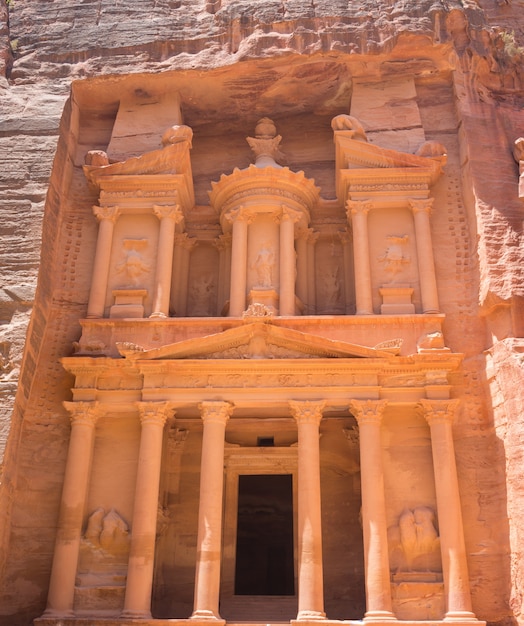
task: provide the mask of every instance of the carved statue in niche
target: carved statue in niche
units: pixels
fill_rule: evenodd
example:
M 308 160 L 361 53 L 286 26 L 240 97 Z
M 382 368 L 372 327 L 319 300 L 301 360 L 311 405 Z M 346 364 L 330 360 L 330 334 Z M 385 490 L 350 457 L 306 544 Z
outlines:
M 192 314 L 195 316 L 208 316 L 212 314 L 212 308 L 215 290 L 212 275 L 204 275 L 195 281 L 191 288 L 192 308 Z
M 324 271 L 321 276 L 320 290 L 322 295 L 323 304 L 323 308 L 327 311 L 335 309 L 340 305 L 341 295 L 341 287 L 339 277 L 339 267 L 331 267 Z
M 265 288 L 269 288 L 273 286 L 273 270 L 275 263 L 275 254 L 270 244 L 267 242 L 262 245 L 254 262 L 251 267 L 251 269 L 255 270 L 257 275 L 257 287 Z
M 93 511 L 89 517 L 85 533 L 81 540 L 78 571 L 78 582 L 80 586 L 107 586 L 124 585 L 129 551 L 129 527 L 123 518 L 113 509 L 107 512 L 101 507 Z
M 403 270 L 403 266 L 410 263 L 410 259 L 409 255 L 405 255 L 403 248 L 408 242 L 408 236 L 406 235 L 401 236 L 393 235 L 385 237 L 389 244 L 384 254 L 377 259 L 384 264 L 384 270 L 392 275 L 392 279 Z
M 388 535 L 390 567 L 393 572 L 442 572 L 440 549 L 440 541 L 437 530 L 435 513 L 431 507 L 422 506 L 414 509 L 407 509 L 402 512 L 397 525 L 388 528 Z
M 144 261 L 142 255 L 139 251 L 145 249 L 148 243 L 146 239 L 124 239 L 123 246 L 126 251 L 124 260 L 115 266 L 116 274 L 123 274 L 126 278 L 126 287 L 134 287 L 138 286 L 141 276 L 150 271 L 150 265 Z

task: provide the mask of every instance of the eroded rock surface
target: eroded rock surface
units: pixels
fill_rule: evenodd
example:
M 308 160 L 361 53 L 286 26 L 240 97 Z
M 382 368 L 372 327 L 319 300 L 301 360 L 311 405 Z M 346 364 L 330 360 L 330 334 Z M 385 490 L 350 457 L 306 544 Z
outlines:
M 208 182 L 235 167 L 248 167 L 251 156 L 245 140 L 256 120 L 269 114 L 288 130 L 282 147 L 288 161 L 313 176 L 327 198 L 335 196 L 330 119 L 349 112 L 360 120 L 371 144 L 414 153 L 426 139 L 445 144 L 449 160 L 435 194 L 447 210 L 432 217 L 432 229 L 447 345 L 465 354 L 463 369 L 455 381 L 464 402 L 463 418 L 454 426 L 474 607 L 478 617 L 493 623 L 521 622 L 524 609 L 522 462 L 522 337 L 524 333 L 524 268 L 522 230 L 524 204 L 518 196 L 519 171 L 512 154 L 515 139 L 524 135 L 524 8 L 520 0 L 369 2 L 236 1 L 148 0 L 83 2 L 18 0 L 0 4 L 0 230 L 3 246 L 0 298 L 0 449 L 10 438 L 3 464 L 0 517 L 0 622 L 14 626 L 28 623 L 44 611 L 69 431 L 67 417 L 61 406 L 72 383 L 57 361 L 70 353 L 80 334 L 78 320 L 85 315 L 89 288 L 86 273 L 97 232 L 90 208 L 97 196 L 86 192 L 81 166 L 88 150 L 104 150 L 117 159 L 141 138 L 140 152 L 157 147 L 158 137 L 143 126 L 130 128 L 127 120 L 147 119 L 150 106 L 167 119 L 174 104 L 166 93 L 179 92 L 183 117 L 161 127 L 183 122 L 193 129 L 193 172 L 197 205 L 208 205 Z M 22 353 L 40 267 L 39 285 L 23 365 Z M 219 163 L 215 157 L 226 132 L 230 142 Z M 42 240 L 40 232 L 46 203 Z

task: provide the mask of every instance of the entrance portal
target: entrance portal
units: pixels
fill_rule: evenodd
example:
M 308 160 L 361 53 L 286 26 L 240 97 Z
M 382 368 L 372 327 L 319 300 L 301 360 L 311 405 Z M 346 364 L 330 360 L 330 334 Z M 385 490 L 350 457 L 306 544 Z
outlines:
M 293 596 L 295 592 L 294 586 L 293 497 L 292 474 L 274 475 L 240 475 L 238 486 L 238 504 L 235 579 L 234 595 L 267 596 Z

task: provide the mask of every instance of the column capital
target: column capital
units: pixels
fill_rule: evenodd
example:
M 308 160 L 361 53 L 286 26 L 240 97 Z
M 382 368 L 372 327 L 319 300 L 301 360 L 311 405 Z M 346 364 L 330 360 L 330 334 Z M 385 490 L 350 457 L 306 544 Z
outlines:
M 253 211 L 243 206 L 241 206 L 236 208 L 228 210 L 224 216 L 227 221 L 232 224 L 237 221 L 244 222 L 248 224 L 252 223 L 255 217 Z
M 359 400 L 353 399 L 349 401 L 349 406 L 360 427 L 364 423 L 380 423 L 385 409 L 388 403 L 388 400 Z
M 233 411 L 234 407 L 232 403 L 225 401 L 204 401 L 199 403 L 198 407 L 201 413 L 201 419 L 205 422 L 213 422 L 223 424 L 227 422 Z
M 136 402 L 135 404 L 138 410 L 141 424 L 143 426 L 147 424 L 155 424 L 162 427 L 169 415 L 174 415 L 174 410 L 171 402 L 163 401 L 159 402 L 151 401 L 149 402 Z
M 113 206 L 106 206 L 102 207 L 98 206 L 93 206 L 93 212 L 98 221 L 102 221 L 104 220 L 109 221 L 115 223 L 120 214 L 120 208 L 115 205 Z
M 460 401 L 459 399 L 436 400 L 421 399 L 417 405 L 422 412 L 424 417 L 430 426 L 433 424 L 442 423 L 449 423 L 451 424 L 456 414 Z
M 231 233 L 227 233 L 221 235 L 217 237 L 213 240 L 213 245 L 220 251 L 226 250 L 226 249 L 231 247 L 232 241 L 232 237 Z
M 325 401 L 290 401 L 289 406 L 294 419 L 299 423 L 312 423 L 319 424 L 323 416 L 323 410 L 325 406 Z
M 153 212 L 157 218 L 161 221 L 164 219 L 172 219 L 176 224 L 182 221 L 184 217 L 180 205 L 176 204 L 177 205 L 153 205 Z
M 63 403 L 64 408 L 69 412 L 72 425 L 86 425 L 94 427 L 101 414 L 99 402 L 95 401 L 79 401 L 75 402 L 65 401 Z
M 187 250 L 191 250 L 197 243 L 197 238 L 189 237 L 187 233 L 175 233 L 174 237 L 175 245 L 186 249 Z
M 281 205 L 281 213 L 279 214 L 279 218 L 281 222 L 288 221 L 292 221 L 290 222 L 297 223 L 302 217 L 302 213 L 289 207 L 285 205 Z
M 409 206 L 413 213 L 414 214 L 422 213 L 426 213 L 430 215 L 432 211 L 434 202 L 434 198 L 428 198 L 424 199 L 409 199 Z
M 367 215 L 368 212 L 374 208 L 373 202 L 368 200 L 348 200 L 346 203 L 346 213 L 349 220 L 352 216 L 360 214 Z

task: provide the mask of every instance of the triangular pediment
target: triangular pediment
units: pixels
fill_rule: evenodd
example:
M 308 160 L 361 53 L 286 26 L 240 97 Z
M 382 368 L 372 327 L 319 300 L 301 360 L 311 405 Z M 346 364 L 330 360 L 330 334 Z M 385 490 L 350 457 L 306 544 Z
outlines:
M 129 344 L 118 344 L 119 351 L 123 356 L 136 360 L 208 359 L 236 359 L 249 358 L 253 359 L 278 358 L 395 358 L 387 351 L 323 337 L 263 322 L 253 322 L 214 334 L 182 341 L 151 350 L 140 351 L 140 349 Z

